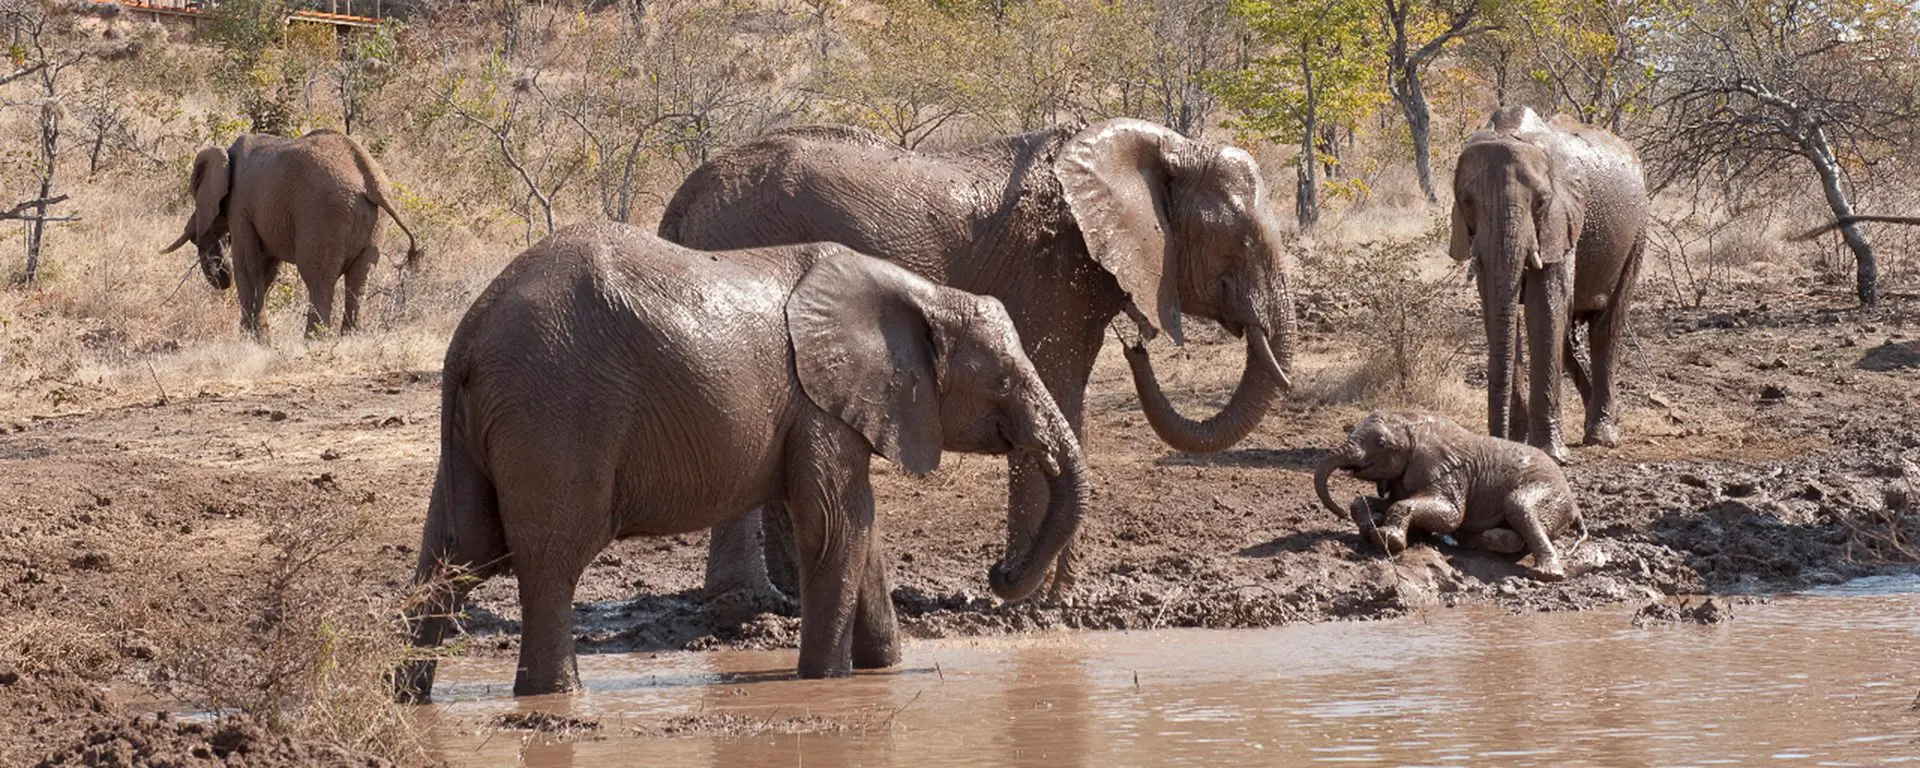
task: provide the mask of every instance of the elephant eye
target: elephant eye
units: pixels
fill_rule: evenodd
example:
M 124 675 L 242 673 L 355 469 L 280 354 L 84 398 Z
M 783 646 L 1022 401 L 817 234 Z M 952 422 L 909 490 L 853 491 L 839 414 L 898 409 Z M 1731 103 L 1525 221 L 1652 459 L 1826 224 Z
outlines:
M 1009 392 L 1012 388 L 1012 380 L 1010 375 L 1002 374 L 997 377 L 996 384 L 996 392 L 1003 394 Z

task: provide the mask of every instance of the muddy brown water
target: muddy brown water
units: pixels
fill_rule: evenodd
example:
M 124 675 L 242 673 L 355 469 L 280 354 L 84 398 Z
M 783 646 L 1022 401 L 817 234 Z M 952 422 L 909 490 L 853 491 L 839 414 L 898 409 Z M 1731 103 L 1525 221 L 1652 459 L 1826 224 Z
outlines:
M 438 754 L 459 765 L 597 766 L 634 765 L 1022 765 L 1079 766 L 1195 764 L 1523 765 L 1920 764 L 1920 576 L 1875 579 L 1733 607 L 1734 619 L 1719 625 L 1673 624 L 1636 628 L 1625 610 L 1519 615 L 1487 610 L 1443 610 L 1401 620 L 1297 626 L 1245 631 L 1098 632 L 913 642 L 899 669 L 834 681 L 794 681 L 792 652 L 725 652 L 582 656 L 580 666 L 591 692 L 573 697 L 511 698 L 511 663 L 455 660 L 443 666 L 438 703 L 419 712 Z M 488 723 L 514 712 L 544 712 L 597 721 L 600 729 L 565 737 L 491 728 Z

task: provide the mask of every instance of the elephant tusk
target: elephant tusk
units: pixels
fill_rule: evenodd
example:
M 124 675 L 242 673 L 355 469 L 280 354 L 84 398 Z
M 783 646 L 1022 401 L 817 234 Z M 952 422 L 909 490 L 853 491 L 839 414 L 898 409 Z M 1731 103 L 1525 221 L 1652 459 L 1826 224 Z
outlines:
M 1537 249 L 1529 252 L 1527 260 L 1527 268 L 1536 270 L 1544 268 L 1544 263 Z

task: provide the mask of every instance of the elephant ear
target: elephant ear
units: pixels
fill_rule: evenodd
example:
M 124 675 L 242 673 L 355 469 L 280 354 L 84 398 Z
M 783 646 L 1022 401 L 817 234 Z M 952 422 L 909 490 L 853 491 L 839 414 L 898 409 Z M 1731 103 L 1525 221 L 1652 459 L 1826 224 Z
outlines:
M 211 234 L 218 238 L 218 233 L 211 233 L 212 228 L 221 215 L 225 199 L 229 191 L 229 155 L 226 149 L 217 147 L 204 148 L 196 157 L 190 179 L 190 189 L 195 199 L 196 209 L 194 214 L 192 228 L 195 242 L 203 242 Z
M 1053 167 L 1071 212 L 1083 233 L 1090 256 L 1113 276 L 1141 313 L 1178 343 L 1183 343 L 1177 282 L 1178 275 L 1169 222 L 1174 165 L 1190 141 L 1170 129 L 1140 120 L 1113 119 L 1089 127 L 1066 144 Z
M 916 477 L 938 468 L 942 443 L 939 400 L 939 347 L 928 313 L 936 292 L 931 284 L 900 267 L 835 246 L 821 246 L 828 249 L 803 276 L 788 299 L 785 311 L 797 377 L 808 399 L 862 434 L 874 450 Z
M 1541 214 L 1536 220 L 1536 232 L 1538 248 L 1537 258 L 1540 263 L 1530 263 L 1529 267 L 1538 268 L 1570 259 L 1578 242 L 1583 225 L 1583 205 L 1570 186 L 1557 179 L 1553 184 L 1552 193 Z
M 1463 201 L 1457 199 L 1452 207 L 1451 220 L 1451 236 L 1449 248 L 1449 255 L 1452 260 L 1457 262 L 1470 261 L 1473 257 L 1470 236 L 1468 232 L 1468 218 L 1463 208 Z

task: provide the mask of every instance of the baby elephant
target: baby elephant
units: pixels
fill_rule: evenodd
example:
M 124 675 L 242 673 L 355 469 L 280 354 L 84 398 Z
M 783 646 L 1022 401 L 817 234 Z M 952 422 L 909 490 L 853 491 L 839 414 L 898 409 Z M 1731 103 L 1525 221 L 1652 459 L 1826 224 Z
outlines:
M 878 544 L 869 459 L 879 453 L 916 477 L 936 469 L 943 450 L 1030 456 L 1048 475 L 1049 503 L 1038 533 L 1015 541 L 987 576 L 994 593 L 1010 601 L 1032 593 L 1074 534 L 1088 496 L 1081 446 L 1023 352 L 1012 322 L 999 301 L 936 285 L 898 266 L 829 243 L 715 253 L 689 250 L 625 225 L 602 223 L 564 229 L 516 258 L 477 299 L 453 334 L 444 364 L 441 455 L 422 540 L 416 583 L 452 585 L 435 591 L 410 615 L 417 646 L 441 642 L 466 592 L 481 578 L 511 570 L 518 578 L 523 627 L 514 694 L 554 693 L 575 687 L 573 603 L 577 579 L 600 550 L 617 538 L 702 531 L 765 504 L 785 502 L 797 541 L 802 617 L 798 667 L 801 678 L 837 676 L 898 663 L 897 630 L 884 558 Z M 434 663 L 421 660 L 402 670 L 396 683 L 403 700 L 429 697 Z
M 1375 482 L 1385 499 L 1358 497 L 1347 511 L 1359 527 L 1363 538 L 1377 543 L 1390 555 L 1406 549 L 1409 526 L 1438 534 L 1455 534 L 1466 547 L 1510 554 L 1531 551 L 1538 577 L 1550 580 L 1564 579 L 1565 570 L 1551 539 L 1580 518 L 1572 491 L 1558 463 L 1536 447 L 1471 432 L 1444 418 L 1420 413 L 1376 412 L 1366 417 L 1316 470 L 1315 488 L 1323 505 L 1337 514 L 1342 512 L 1327 488 L 1330 474 L 1343 469 L 1361 479 Z M 1384 519 L 1376 522 L 1377 506 L 1384 505 Z

